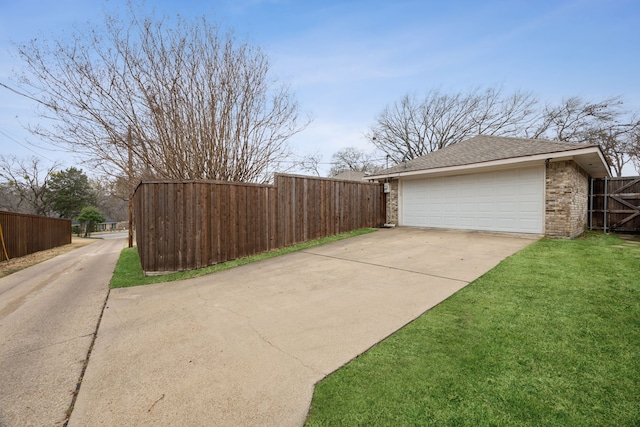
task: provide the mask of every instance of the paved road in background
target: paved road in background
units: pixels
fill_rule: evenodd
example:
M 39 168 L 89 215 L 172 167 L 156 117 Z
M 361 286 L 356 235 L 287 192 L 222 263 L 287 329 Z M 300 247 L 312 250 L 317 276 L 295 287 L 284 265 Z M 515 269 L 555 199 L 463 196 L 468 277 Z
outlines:
M 126 231 L 124 232 L 115 232 L 97 233 L 93 233 L 91 237 L 95 238 L 104 239 L 127 239 L 128 237 L 128 232 Z
M 11 426 L 54 426 L 63 425 L 94 334 L 103 306 L 108 294 L 108 285 L 120 252 L 126 243 L 126 239 L 101 240 L 0 279 L 0 427 Z

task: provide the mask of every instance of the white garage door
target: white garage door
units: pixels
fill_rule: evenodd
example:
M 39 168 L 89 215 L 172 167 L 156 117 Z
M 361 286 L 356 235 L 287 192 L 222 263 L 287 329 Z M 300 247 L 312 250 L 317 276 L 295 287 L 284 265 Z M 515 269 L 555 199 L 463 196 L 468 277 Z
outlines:
M 427 227 L 529 233 L 544 233 L 544 167 L 445 177 L 401 181 L 401 225 Z

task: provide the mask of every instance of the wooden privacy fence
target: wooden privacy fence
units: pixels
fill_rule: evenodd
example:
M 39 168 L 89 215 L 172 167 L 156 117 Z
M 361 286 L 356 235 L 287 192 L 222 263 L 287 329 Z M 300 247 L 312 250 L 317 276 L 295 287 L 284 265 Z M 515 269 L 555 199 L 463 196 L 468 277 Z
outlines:
M 71 231 L 71 220 L 45 217 L 10 212 L 0 211 L 0 228 L 2 233 L 0 237 L 0 261 L 24 256 L 36 252 L 71 243 L 72 236 Z
M 134 193 L 134 217 L 137 244 L 143 269 L 147 272 L 178 271 L 202 267 L 322 237 L 367 227 L 375 227 L 385 223 L 384 197 L 382 184 L 285 175 L 276 175 L 274 185 L 268 185 L 207 181 L 142 181 Z
M 628 232 L 635 233 L 640 232 L 640 176 L 636 177 L 591 179 L 589 215 L 589 227 L 593 230 L 602 230 L 606 232 Z

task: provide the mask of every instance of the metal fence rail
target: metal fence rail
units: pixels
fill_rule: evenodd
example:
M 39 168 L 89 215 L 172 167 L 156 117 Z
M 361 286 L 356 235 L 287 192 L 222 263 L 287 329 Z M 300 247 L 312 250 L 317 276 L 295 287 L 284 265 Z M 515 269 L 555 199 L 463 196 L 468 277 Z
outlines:
M 146 272 L 179 271 L 202 267 L 326 236 L 361 228 L 378 226 L 384 223 L 385 213 L 382 184 L 276 174 L 274 185 L 266 185 L 205 181 L 144 181 L 137 188 L 134 195 L 134 218 L 137 244 L 143 268 Z
M 2 231 L 2 238 L 3 242 L 0 242 L 0 261 L 24 256 L 36 252 L 71 243 L 72 236 L 71 231 L 71 221 L 67 219 L 62 219 L 45 217 L 16 213 L 12 212 L 0 211 L 0 227 Z

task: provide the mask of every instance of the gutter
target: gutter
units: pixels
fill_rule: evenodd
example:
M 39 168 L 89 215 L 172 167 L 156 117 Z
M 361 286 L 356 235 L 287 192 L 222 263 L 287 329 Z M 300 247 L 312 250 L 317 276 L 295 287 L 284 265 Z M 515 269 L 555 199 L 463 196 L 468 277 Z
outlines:
M 550 158 L 554 161 L 573 160 L 575 156 L 597 153 L 603 165 L 606 165 L 607 176 L 611 176 L 610 168 L 599 146 L 592 146 L 575 150 L 540 154 L 475 163 L 427 169 L 419 169 L 406 171 L 399 171 L 386 174 L 371 175 L 364 178 L 371 180 L 376 180 L 392 178 L 410 177 L 424 175 L 449 175 L 453 172 L 472 173 L 482 169 L 506 169 L 529 165 L 533 166 L 542 164 Z

